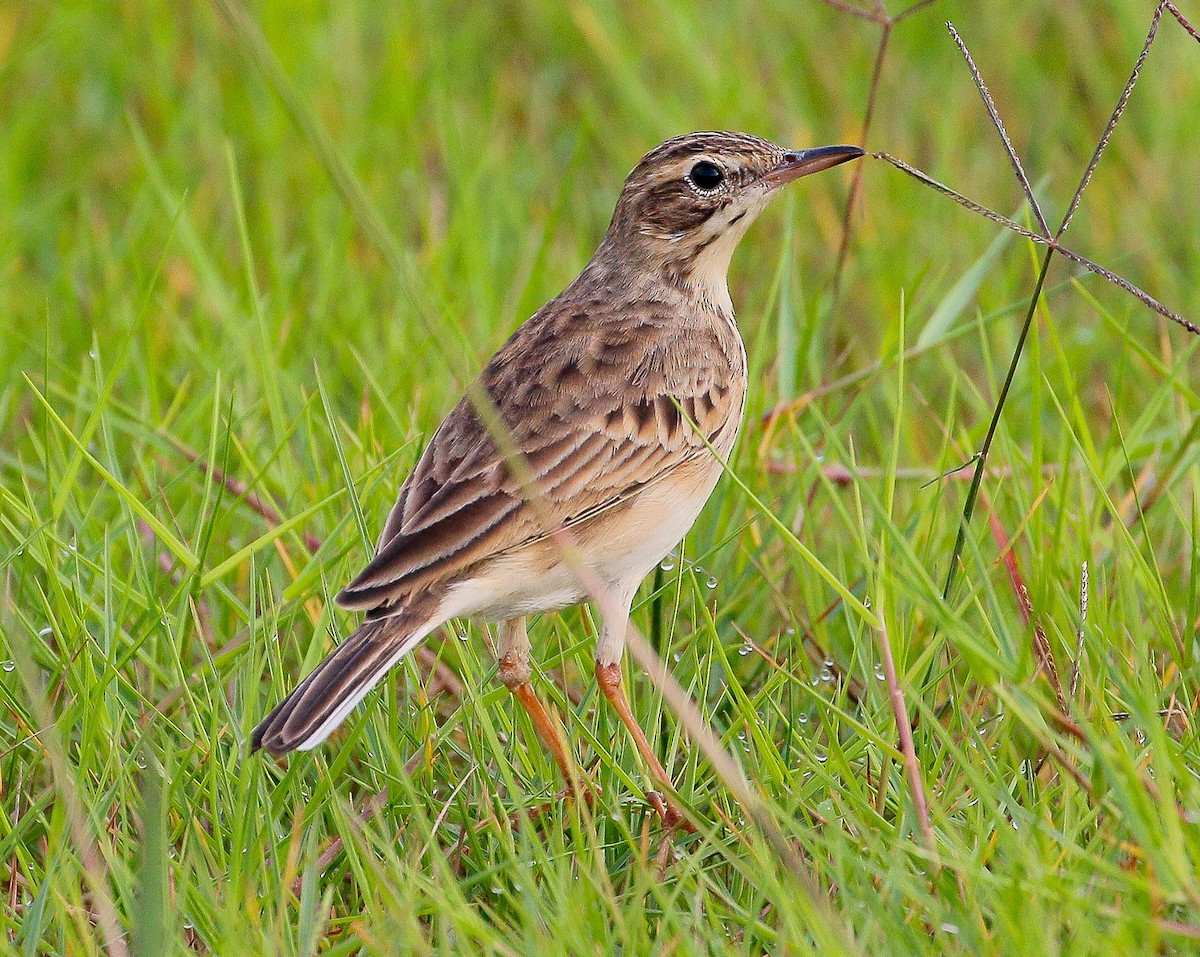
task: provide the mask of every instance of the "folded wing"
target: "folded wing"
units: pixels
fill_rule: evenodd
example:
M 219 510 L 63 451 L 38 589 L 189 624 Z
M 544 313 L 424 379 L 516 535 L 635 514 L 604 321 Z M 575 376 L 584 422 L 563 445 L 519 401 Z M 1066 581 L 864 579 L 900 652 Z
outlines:
M 485 427 L 470 396 L 461 400 L 439 428 L 404 486 L 388 519 L 373 561 L 336 597 L 341 606 L 388 615 L 416 590 L 463 579 L 477 563 L 609 509 L 708 449 L 740 419 L 741 393 L 734 395 L 735 363 L 744 361 L 736 334 L 715 323 L 680 326 L 678 314 L 653 301 L 634 305 L 601 322 L 583 306 L 554 302 L 515 332 L 477 380 L 508 435 L 498 443 Z M 502 449 L 517 450 L 527 465 L 540 507 L 529 506 L 526 490 Z

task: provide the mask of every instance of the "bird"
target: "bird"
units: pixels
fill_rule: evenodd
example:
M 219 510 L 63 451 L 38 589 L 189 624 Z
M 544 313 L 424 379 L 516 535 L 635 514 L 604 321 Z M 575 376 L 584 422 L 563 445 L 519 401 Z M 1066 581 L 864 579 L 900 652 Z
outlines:
M 645 154 L 626 178 L 605 236 L 581 273 L 512 334 L 441 423 L 400 490 L 369 563 L 334 598 L 346 610 L 365 612 L 365 619 L 252 730 L 251 746 L 278 755 L 320 746 L 396 663 L 443 623 L 463 617 L 497 624 L 498 677 L 525 710 L 568 784 L 578 780 L 563 735 L 533 689 L 527 616 L 581 603 L 590 597 L 583 578 L 599 582 L 609 595 L 595 647 L 595 677 L 658 783 L 670 789 L 670 778 L 645 737 L 622 690 L 621 663 L 633 597 L 642 580 L 682 541 L 716 486 L 739 432 L 748 389 L 747 359 L 726 281 L 732 254 L 750 225 L 784 184 L 864 155 L 856 145 L 787 149 L 758 136 L 736 132 L 696 132 L 669 139 Z M 654 801 L 668 824 L 684 821 L 678 807 Z

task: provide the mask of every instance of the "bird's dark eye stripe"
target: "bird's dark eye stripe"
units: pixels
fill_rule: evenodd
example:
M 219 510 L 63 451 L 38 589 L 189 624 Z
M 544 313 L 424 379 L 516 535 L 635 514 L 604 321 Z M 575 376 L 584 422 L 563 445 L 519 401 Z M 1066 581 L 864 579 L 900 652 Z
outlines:
M 724 177 L 721 169 L 710 161 L 702 160 L 692 167 L 688 175 L 691 182 L 694 186 L 702 190 L 714 190 L 721 184 Z

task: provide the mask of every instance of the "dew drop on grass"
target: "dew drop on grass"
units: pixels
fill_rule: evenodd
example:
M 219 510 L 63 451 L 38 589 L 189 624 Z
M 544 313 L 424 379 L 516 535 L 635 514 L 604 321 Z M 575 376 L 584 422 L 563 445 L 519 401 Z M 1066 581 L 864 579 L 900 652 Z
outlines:
M 955 935 L 959 934 L 959 927 L 955 924 L 949 922 L 945 922 L 940 925 L 941 931 L 948 934 Z
M 677 663 L 681 661 L 682 656 L 680 652 L 674 652 L 671 657 L 673 661 Z
M 8 659 L 0 662 L 0 670 L 6 673 L 10 673 L 15 670 L 15 661 L 12 659 Z
M 660 567 L 663 571 L 668 572 L 674 570 L 675 566 L 675 562 L 673 556 L 669 556 L 661 560 Z
M 815 761 L 820 764 L 824 764 L 828 761 L 828 757 L 827 752 L 821 751 L 814 754 Z
M 716 588 L 718 584 L 718 578 L 714 575 L 710 575 L 707 580 L 705 584 L 707 589 L 712 590 Z
M 798 714 L 798 722 L 801 724 L 807 724 L 809 720 L 809 716 L 805 713 Z
M 745 642 L 739 649 L 739 655 L 744 657 L 748 655 L 753 650 L 752 646 L 749 642 Z
M 49 636 L 53 634 L 53 628 L 48 626 L 39 630 L 38 636 L 44 638 Z
M 147 760 L 144 755 L 138 754 L 136 758 L 136 764 L 139 769 L 145 769 L 147 766 Z
M 874 673 L 876 680 L 881 681 L 886 680 L 886 676 L 882 665 L 876 665 Z

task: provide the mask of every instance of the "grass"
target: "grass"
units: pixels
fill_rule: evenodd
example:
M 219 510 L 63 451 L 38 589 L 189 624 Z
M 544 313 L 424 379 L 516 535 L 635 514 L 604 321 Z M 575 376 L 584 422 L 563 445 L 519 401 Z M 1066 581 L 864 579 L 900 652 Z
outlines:
M 623 174 L 655 142 L 689 128 L 742 127 L 798 146 L 852 140 L 861 124 L 879 32 L 874 25 L 813 3 L 652 4 L 647 14 L 609 3 L 415 4 L 255 4 L 282 81 L 207 4 L 61 2 L 0 9 L 0 775 L 0 949 L 22 954 L 589 953 L 1134 954 L 1199 952 L 1200 758 L 1193 712 L 1200 681 L 1196 341 L 1100 280 L 1053 265 L 996 439 L 953 597 L 940 598 L 968 484 L 957 472 L 981 443 L 1040 263 L 1038 252 L 877 162 L 867 166 L 839 300 L 830 293 L 848 176 L 806 180 L 762 218 L 735 259 L 731 282 L 754 373 L 746 426 L 726 477 L 675 561 L 643 586 L 634 617 L 730 751 L 832 905 L 815 907 L 639 668 L 628 667 L 632 702 L 702 829 L 658 877 L 659 835 L 636 752 L 590 684 L 591 612 L 544 616 L 533 627 L 539 686 L 604 793 L 594 810 L 559 803 L 522 828 L 509 817 L 552 800 L 562 783 L 523 715 L 497 682 L 485 630 L 463 623 L 430 641 L 326 748 L 281 767 L 245 753 L 249 728 L 355 622 L 328 600 L 362 563 L 404 473 L 469 378 L 514 326 L 572 278 L 601 236 Z M 953 19 L 983 70 L 1052 222 L 1061 214 L 1146 34 L 1151 3 L 965 5 L 941 0 L 892 31 L 870 141 L 1007 214 L 1021 196 L 942 20 Z M 1168 22 L 1066 241 L 1194 320 L 1200 315 L 1200 137 L 1188 106 L 1200 99 L 1200 47 Z M 881 666 L 884 629 L 895 657 L 935 839 L 924 845 Z M 1043 631 L 1064 685 L 1066 712 L 1036 665 L 1035 625 Z M 763 412 L 799 397 L 790 413 L 763 427 Z M 354 177 L 335 185 L 336 154 Z

